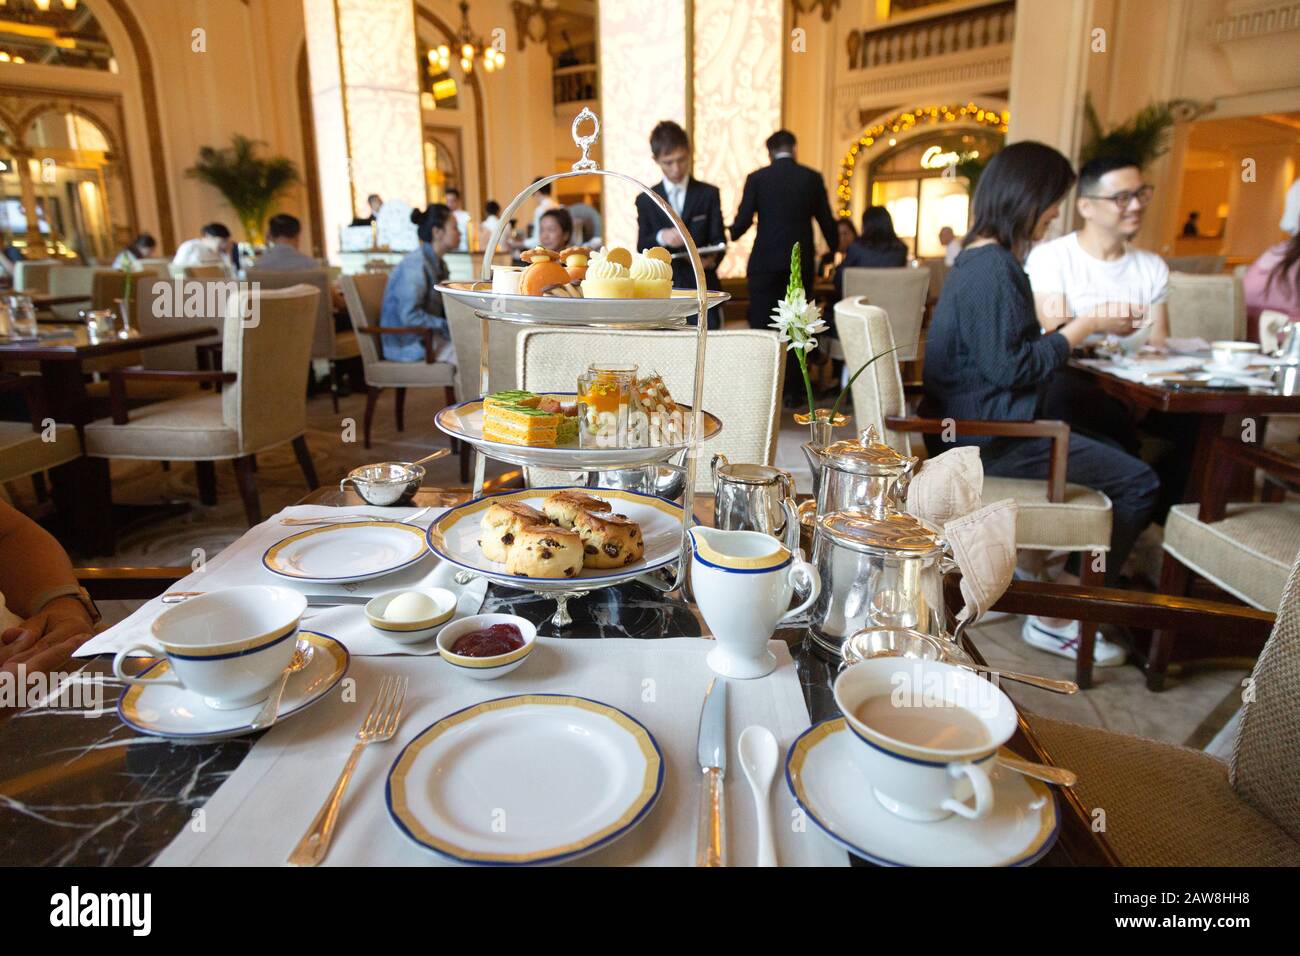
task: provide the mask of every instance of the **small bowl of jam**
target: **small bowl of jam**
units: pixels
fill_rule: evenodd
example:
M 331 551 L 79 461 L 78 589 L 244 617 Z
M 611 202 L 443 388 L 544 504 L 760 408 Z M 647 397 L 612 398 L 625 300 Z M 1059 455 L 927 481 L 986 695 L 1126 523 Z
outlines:
M 524 618 L 507 614 L 481 614 L 464 618 L 447 625 L 438 633 L 437 642 L 441 657 L 461 673 L 475 680 L 491 680 L 503 676 L 519 667 L 536 644 L 536 627 Z

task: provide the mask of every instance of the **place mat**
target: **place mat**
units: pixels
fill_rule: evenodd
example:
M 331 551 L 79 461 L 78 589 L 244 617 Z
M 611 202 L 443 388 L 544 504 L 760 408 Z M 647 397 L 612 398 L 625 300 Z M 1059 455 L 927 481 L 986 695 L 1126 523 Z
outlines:
M 262 584 L 286 588 L 306 594 L 333 594 L 371 597 L 390 590 L 411 587 L 443 587 L 459 595 L 457 617 L 477 613 L 486 594 L 487 582 L 480 578 L 463 587 L 454 582 L 455 568 L 438 560 L 432 553 L 407 568 L 378 578 L 346 584 L 330 584 L 293 581 L 274 574 L 264 568 L 261 557 L 270 546 L 296 532 L 309 529 L 280 524 L 282 517 L 307 518 L 356 514 L 400 521 L 420 509 L 414 508 L 291 506 L 246 532 L 238 540 L 208 560 L 203 570 L 192 573 L 170 587 L 167 591 L 212 591 L 240 585 Z M 312 626 L 342 641 L 352 654 L 429 654 L 437 649 L 420 644 L 418 649 L 396 643 L 370 630 L 348 626 L 333 634 L 328 624 L 353 621 L 352 615 L 325 614 L 334 608 L 309 608 L 306 615 Z M 168 606 L 155 597 L 121 622 L 93 637 L 75 653 L 79 658 L 114 652 L 149 637 L 152 621 Z M 426 527 L 446 510 L 436 508 L 422 514 L 413 524 Z M 364 625 L 362 605 L 349 608 Z
M 363 753 L 342 804 L 341 817 L 325 865 L 454 865 L 408 840 L 390 819 L 385 802 L 386 776 L 402 748 L 429 725 L 458 710 L 490 699 L 527 693 L 563 693 L 588 697 L 627 711 L 654 735 L 666 759 L 663 793 L 647 817 L 620 840 L 568 865 L 616 866 L 621 865 L 690 866 L 693 861 L 701 775 L 695 755 L 700 708 L 712 674 L 704 660 L 714 642 L 697 638 L 588 640 L 539 638 L 539 645 L 517 671 L 491 682 L 477 682 L 455 673 L 439 658 L 372 657 L 354 660 L 347 677 L 355 679 L 355 702 L 343 703 L 338 689 L 310 709 L 270 730 L 203 807 L 201 831 L 188 825 L 157 858 L 155 865 L 282 865 L 317 813 L 347 759 L 355 734 L 383 675 L 405 675 L 411 678 L 406 710 L 396 736 L 388 743 L 370 745 Z M 772 809 L 779 863 L 789 866 L 845 866 L 848 857 L 797 810 L 783 779 L 784 757 L 791 743 L 810 723 L 795 667 L 785 643 L 772 641 L 779 667 L 764 679 L 728 682 L 726 806 L 729 862 L 733 865 L 755 865 L 757 848 L 754 802 L 735 748 L 741 730 L 757 722 L 776 735 L 782 756 L 772 788 Z

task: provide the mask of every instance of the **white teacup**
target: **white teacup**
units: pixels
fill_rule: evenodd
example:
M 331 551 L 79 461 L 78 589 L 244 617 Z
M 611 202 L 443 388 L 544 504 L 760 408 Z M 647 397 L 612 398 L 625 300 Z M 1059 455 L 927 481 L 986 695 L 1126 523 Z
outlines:
M 884 657 L 865 660 L 844 670 L 834 684 L 834 697 L 860 747 L 855 750 L 863 774 L 871 783 L 875 798 L 888 810 L 908 820 L 937 821 L 956 813 L 968 819 L 979 819 L 992 811 L 993 797 L 988 771 L 997 751 L 1016 731 L 1016 707 L 999 688 L 968 670 L 943 662 Z M 870 723 L 860 719 L 865 703 Z
M 1239 341 L 1221 340 L 1212 343 L 1211 348 L 1212 359 L 1215 366 L 1222 368 L 1241 370 L 1248 368 L 1256 355 L 1260 353 L 1260 347 L 1257 343 Z
M 728 678 L 749 679 L 765 676 L 776 667 L 776 657 L 766 646 L 777 625 L 809 608 L 820 592 L 820 579 L 815 567 L 764 532 L 694 528 L 690 531 L 692 542 L 691 586 L 697 603 L 718 645 L 707 655 L 707 663 L 717 673 Z M 789 608 L 796 586 L 808 594 L 798 607 Z
M 234 587 L 193 597 L 159 615 L 152 624 L 153 641 L 140 641 L 118 652 L 113 661 L 113 674 L 126 683 L 180 686 L 199 695 L 210 708 L 223 710 L 243 708 L 264 700 L 292 658 L 301 617 L 307 606 L 305 595 L 283 588 L 257 585 Z M 126 658 L 137 649 L 168 660 L 174 678 L 152 679 L 128 676 L 122 670 Z

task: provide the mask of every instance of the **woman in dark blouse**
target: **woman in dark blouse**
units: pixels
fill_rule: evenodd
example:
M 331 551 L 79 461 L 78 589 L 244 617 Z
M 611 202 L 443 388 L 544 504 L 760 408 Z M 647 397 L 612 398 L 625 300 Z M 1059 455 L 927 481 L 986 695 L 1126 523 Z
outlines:
M 909 247 L 897 237 L 889 211 L 884 206 L 869 206 L 862 215 L 862 233 L 848 245 L 834 278 L 837 300 L 842 297 L 842 274 L 844 269 L 853 267 L 884 268 L 902 267 L 907 265 Z
M 947 278 L 927 336 L 924 369 L 925 398 L 921 410 L 926 417 L 975 420 L 1031 420 L 1037 417 L 1048 381 L 1067 361 L 1071 351 L 1092 333 L 1121 332 L 1126 320 L 1103 317 L 1077 317 L 1048 335 L 1038 326 L 1030 283 L 1021 265 L 1032 243 L 1042 238 L 1075 179 L 1067 159 L 1054 149 L 1036 142 L 1021 142 L 1006 147 L 993 157 L 981 178 L 973 202 L 973 221 L 963 249 Z M 1070 433 L 1067 480 L 1105 493 L 1111 499 L 1113 520 L 1110 552 L 1106 559 L 1106 583 L 1114 584 L 1137 537 L 1149 522 L 1159 485 L 1153 470 L 1114 443 Z M 1046 480 L 1052 446 L 1048 438 L 1016 439 L 966 435 L 957 427 L 954 443 L 979 446 L 986 475 Z M 1068 658 L 1076 656 L 1078 622 L 1028 617 L 1021 634 L 1028 643 Z M 1126 652 L 1097 636 L 1093 660 L 1097 665 L 1123 664 Z M 1077 584 L 1077 553 L 1059 580 Z M 947 449 L 939 436 L 926 436 L 931 455 Z

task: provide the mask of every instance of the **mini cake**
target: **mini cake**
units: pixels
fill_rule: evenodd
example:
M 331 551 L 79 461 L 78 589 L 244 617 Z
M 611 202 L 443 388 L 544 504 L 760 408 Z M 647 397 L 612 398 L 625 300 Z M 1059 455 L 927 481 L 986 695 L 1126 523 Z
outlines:
M 632 255 L 626 248 L 616 247 L 591 256 L 586 274 L 581 284 L 582 292 L 585 298 L 610 298 L 623 299 L 635 297 L 635 286 L 629 272 L 632 262 Z
M 521 275 L 524 270 L 520 267 L 505 265 L 497 265 L 492 267 L 492 292 L 502 294 L 518 294 Z
M 523 390 L 503 390 L 484 397 L 483 402 L 484 411 L 494 406 L 511 405 L 520 405 L 530 407 L 539 407 L 541 403 L 541 397 L 533 393 Z
M 486 440 L 533 447 L 555 447 L 558 429 L 565 416 L 522 404 L 495 404 L 484 409 L 483 426 L 483 436 Z
M 559 260 L 565 267 L 569 274 L 571 281 L 579 282 L 585 278 L 589 262 L 589 251 L 583 247 L 570 247 L 561 251 Z
M 584 554 L 584 567 L 598 569 L 612 569 L 624 567 L 640 559 L 644 552 L 643 540 L 637 523 L 621 515 L 598 513 L 591 511 L 580 511 L 574 518 L 574 529 L 582 539 Z
M 548 519 L 543 513 L 528 505 L 512 501 L 492 503 L 485 512 L 480 525 L 479 545 L 488 561 L 505 562 L 516 537 L 521 529 L 535 525 L 550 526 Z
M 636 256 L 628 272 L 634 284 L 634 293 L 636 298 L 666 298 L 672 295 L 672 279 L 671 256 L 663 247 L 654 247 Z
M 584 565 L 584 547 L 582 539 L 577 532 L 552 526 L 534 525 L 520 529 L 515 536 L 506 561 L 506 573 L 535 578 L 573 578 L 578 576 Z
M 576 519 L 583 511 L 598 512 L 611 512 L 612 508 L 609 502 L 580 491 L 569 490 L 552 493 L 543 501 L 542 510 L 546 517 L 556 522 L 564 528 L 573 528 Z
M 569 285 L 570 279 L 568 272 L 557 260 L 556 254 L 539 247 L 521 254 L 521 258 L 529 264 L 520 277 L 519 292 L 524 295 L 537 296 L 544 295 L 557 287 L 565 287 Z

